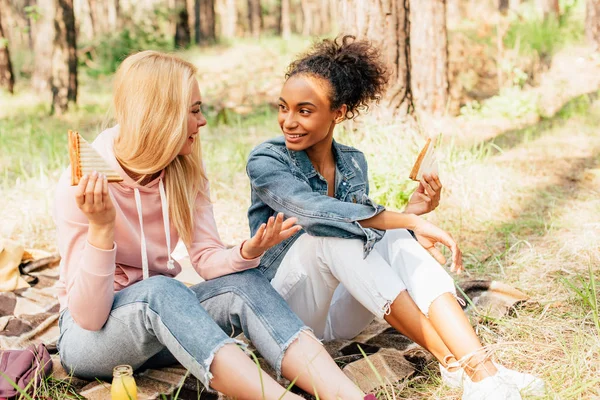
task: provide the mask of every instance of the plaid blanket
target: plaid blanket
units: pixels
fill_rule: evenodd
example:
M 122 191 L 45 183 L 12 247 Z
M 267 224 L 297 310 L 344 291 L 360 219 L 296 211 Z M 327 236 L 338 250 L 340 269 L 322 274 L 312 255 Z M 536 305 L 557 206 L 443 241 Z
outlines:
M 397 332 L 382 320 L 376 320 L 362 333 L 352 340 L 341 340 L 325 343 L 325 347 L 342 367 L 345 372 L 364 392 L 374 391 L 380 384 L 369 363 L 373 364 L 384 382 L 395 382 L 408 378 L 426 366 L 433 359 L 430 354 Z M 45 343 L 52 353 L 59 335 L 57 320 L 59 308 L 54 286 L 58 278 L 57 256 L 47 255 L 37 260 L 28 270 L 35 283 L 31 287 L 10 292 L 0 293 L 0 349 L 19 349 L 27 347 L 31 343 Z M 527 300 L 527 295 L 501 282 L 481 280 L 472 280 L 459 283 L 461 295 L 466 301 L 466 310 L 472 318 L 481 314 L 498 318 L 504 316 L 517 305 Z M 187 376 L 184 368 L 179 365 L 158 370 L 149 370 L 135 374 L 140 399 L 159 399 L 163 394 L 168 396 L 179 390 L 179 399 L 197 399 L 202 389 L 194 377 Z M 110 399 L 110 383 L 95 381 L 90 382 L 68 376 L 61 366 L 58 355 L 54 354 L 53 376 L 58 379 L 68 379 L 73 387 L 83 396 L 89 399 Z M 264 370 L 274 376 L 272 369 L 259 357 Z M 219 398 L 204 392 L 200 398 L 204 399 Z M 361 349 L 368 355 L 368 361 L 362 356 Z M 306 399 L 311 397 L 298 390 Z M 475 306 L 479 313 L 473 312 Z

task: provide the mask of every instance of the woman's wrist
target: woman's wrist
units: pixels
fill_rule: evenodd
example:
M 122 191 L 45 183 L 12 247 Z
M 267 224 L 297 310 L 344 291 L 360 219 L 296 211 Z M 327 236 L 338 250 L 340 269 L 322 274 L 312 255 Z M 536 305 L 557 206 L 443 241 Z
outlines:
M 109 250 L 113 249 L 114 245 L 114 222 L 106 224 L 98 224 L 90 223 L 88 227 L 88 234 L 87 238 L 89 243 L 93 246 L 100 249 L 105 250 Z
M 255 249 L 250 245 L 248 245 L 248 241 L 244 241 L 240 246 L 240 254 L 244 260 L 250 260 L 254 259 L 258 257 L 262 254 L 262 252 L 256 253 Z
M 367 228 L 373 228 L 382 230 L 397 229 L 406 229 L 413 230 L 419 224 L 420 218 L 415 214 L 385 210 L 379 214 L 366 220 L 359 221 L 362 227 Z

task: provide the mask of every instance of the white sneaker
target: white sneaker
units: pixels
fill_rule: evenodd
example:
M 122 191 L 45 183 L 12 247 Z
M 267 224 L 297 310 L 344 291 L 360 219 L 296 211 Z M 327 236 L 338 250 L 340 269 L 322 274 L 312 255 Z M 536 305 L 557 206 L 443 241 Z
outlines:
M 451 388 L 462 388 L 463 382 L 464 370 L 461 368 L 456 368 L 451 371 L 451 370 L 445 367 L 440 363 L 439 366 L 441 377 L 443 383 Z
M 541 379 L 533 375 L 527 373 L 523 373 L 506 368 L 498 364 L 494 363 L 494 364 L 498 370 L 498 375 L 501 376 L 504 380 L 513 384 L 524 394 L 534 396 L 543 396 L 546 392 L 545 382 Z
M 501 377 L 506 381 L 511 383 L 517 387 L 524 394 L 535 396 L 542 396 L 546 393 L 545 383 L 543 380 L 530 374 L 520 372 L 506 368 L 494 362 L 493 363 L 498 371 L 497 375 Z M 443 383 L 452 388 L 461 388 L 463 385 L 463 380 L 466 376 L 462 368 L 458 368 L 451 371 L 440 364 L 440 369 L 442 381 Z
M 463 391 L 462 400 L 522 400 L 521 396 L 517 387 L 506 381 L 496 374 L 496 375 L 485 378 L 482 381 L 474 382 L 466 376 L 463 382 Z

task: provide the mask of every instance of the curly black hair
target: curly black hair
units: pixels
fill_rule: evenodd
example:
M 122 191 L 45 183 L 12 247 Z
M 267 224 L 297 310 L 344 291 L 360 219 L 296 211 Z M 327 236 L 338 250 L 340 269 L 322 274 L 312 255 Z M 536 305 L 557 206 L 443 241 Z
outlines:
M 389 79 L 388 71 L 380 55 L 380 51 L 367 40 L 356 40 L 355 36 L 345 35 L 332 40 L 326 39 L 313 45 L 311 49 L 289 65 L 286 75 L 286 80 L 295 75 L 305 74 L 323 78 L 330 83 L 333 92 L 329 95 L 332 111 L 346 104 L 348 109 L 345 118 L 350 119 L 357 117 L 361 111 L 366 111 L 370 102 L 378 102 L 385 90 Z

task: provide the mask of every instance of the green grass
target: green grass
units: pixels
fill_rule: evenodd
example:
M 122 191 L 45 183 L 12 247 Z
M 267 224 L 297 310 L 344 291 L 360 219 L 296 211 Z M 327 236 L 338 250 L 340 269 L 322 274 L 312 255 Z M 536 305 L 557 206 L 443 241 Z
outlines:
M 551 16 L 543 20 L 536 6 L 531 2 L 524 3 L 513 17 L 509 28 L 504 38 L 504 43 L 507 48 L 514 49 L 525 55 L 535 55 L 548 60 L 558 51 L 566 45 L 582 42 L 584 29 L 585 2 L 581 0 L 561 2 L 561 14 L 559 18 Z

